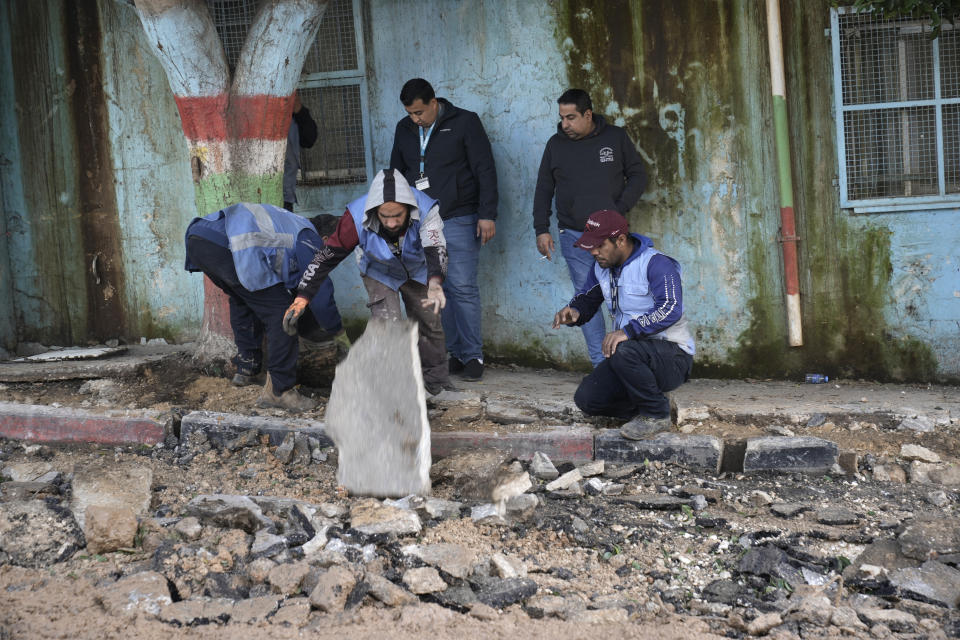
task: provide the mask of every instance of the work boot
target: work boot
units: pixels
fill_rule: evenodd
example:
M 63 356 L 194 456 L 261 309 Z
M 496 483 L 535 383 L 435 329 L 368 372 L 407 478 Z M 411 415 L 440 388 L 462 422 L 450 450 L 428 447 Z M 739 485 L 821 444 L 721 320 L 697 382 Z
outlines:
M 464 363 L 460 360 L 454 356 L 450 356 L 448 363 L 448 369 L 450 374 L 457 374 L 461 373 L 464 369 Z
M 672 428 L 672 423 L 670 417 L 656 418 L 638 415 L 620 427 L 620 435 L 624 438 L 632 440 L 642 440 L 660 432 L 668 431 Z
M 312 410 L 317 406 L 317 402 L 300 394 L 295 388 L 291 388 L 279 395 L 275 394 L 273 388 L 271 379 L 268 373 L 266 378 L 266 382 L 256 403 L 258 407 L 269 408 L 279 408 L 294 413 Z

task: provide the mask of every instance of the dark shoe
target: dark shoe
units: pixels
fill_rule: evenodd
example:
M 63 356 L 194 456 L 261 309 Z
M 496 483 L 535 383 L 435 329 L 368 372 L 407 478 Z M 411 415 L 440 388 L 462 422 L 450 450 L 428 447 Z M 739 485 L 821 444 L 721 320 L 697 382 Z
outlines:
M 472 359 L 464 364 L 463 370 L 459 376 L 465 380 L 470 380 L 474 381 L 482 378 L 484 370 L 484 366 L 481 360 L 477 359 Z
M 439 382 L 425 382 L 424 387 L 426 391 L 429 395 L 439 395 L 443 390 L 443 384 Z
M 448 369 L 450 374 L 458 374 L 464 370 L 464 363 L 456 357 L 450 356 L 448 363 Z
M 232 378 L 231 383 L 235 386 L 240 387 L 253 385 L 257 385 L 259 386 L 265 384 L 266 374 L 262 373 L 253 374 L 249 374 L 238 372 Z
M 263 389 L 257 401 L 257 406 L 268 408 L 278 408 L 286 410 L 293 413 L 297 413 L 314 409 L 318 403 L 314 400 L 301 395 L 294 387 L 278 395 L 274 393 L 271 379 L 268 375 Z
M 643 416 L 637 416 L 624 424 L 620 429 L 620 435 L 624 438 L 632 440 L 643 440 L 657 433 L 670 430 L 672 426 L 670 417 L 658 418 L 654 418 Z

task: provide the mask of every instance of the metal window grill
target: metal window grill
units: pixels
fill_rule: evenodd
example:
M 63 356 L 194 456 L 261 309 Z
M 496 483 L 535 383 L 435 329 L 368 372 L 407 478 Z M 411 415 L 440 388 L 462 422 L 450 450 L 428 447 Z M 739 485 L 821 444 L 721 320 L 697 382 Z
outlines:
M 318 136 L 317 143 L 311 148 L 301 150 L 301 172 L 298 184 L 311 185 L 366 183 L 366 157 L 362 121 L 361 86 L 354 84 L 336 86 L 328 86 L 300 89 L 301 101 L 310 109 L 311 113 L 317 114 Z
M 308 74 L 351 70 L 358 69 L 358 56 L 355 26 L 353 0 L 331 0 L 325 12 L 314 43 L 309 52 L 305 63 L 303 73 Z
M 367 151 L 364 133 L 363 95 L 364 77 L 362 51 L 359 46 L 355 0 L 331 0 L 324 13 L 316 38 L 309 51 L 302 72 L 299 93 L 302 102 L 311 112 L 318 125 L 318 141 L 311 149 L 301 149 L 301 170 L 297 184 L 308 186 L 361 183 L 367 182 Z M 249 28 L 257 12 L 259 0 L 206 0 L 231 70 L 235 68 Z
M 256 14 L 258 4 L 258 0 L 207 0 L 207 5 L 223 47 L 228 65 L 231 71 L 235 69 L 243 45 L 249 28 Z
M 958 161 L 958 126 L 957 109 L 960 104 L 960 72 L 957 68 L 958 34 L 946 20 L 938 40 L 930 40 L 931 27 L 928 21 L 906 18 L 888 21 L 878 19 L 875 14 L 842 9 L 832 11 L 835 83 L 837 102 L 837 131 L 839 144 L 842 206 L 898 208 L 905 204 L 933 203 L 948 200 L 947 195 L 960 192 Z

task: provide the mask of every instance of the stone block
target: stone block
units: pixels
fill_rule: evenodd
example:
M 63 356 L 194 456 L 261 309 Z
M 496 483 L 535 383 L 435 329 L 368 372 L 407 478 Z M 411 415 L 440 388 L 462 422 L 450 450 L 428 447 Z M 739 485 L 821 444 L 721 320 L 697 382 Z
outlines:
M 431 440 L 418 347 L 417 324 L 410 322 L 391 322 L 374 319 L 367 323 L 366 331 L 354 344 L 345 360 L 338 365 L 325 417 L 328 433 L 338 448 L 337 481 L 352 494 L 396 497 L 430 493 Z
M 0 402 L 0 438 L 5 438 L 38 442 L 83 442 L 107 444 L 156 444 L 164 440 L 164 425 L 148 416 L 124 415 L 115 416 L 92 413 L 72 408 L 60 408 L 43 405 L 28 405 Z M 52 366 L 62 366 L 61 362 Z
M 383 504 L 373 499 L 357 501 L 352 507 L 350 513 L 350 522 L 352 527 L 368 535 L 387 533 L 392 533 L 399 536 L 419 533 L 422 527 L 420 519 L 416 512 Z
M 838 463 L 839 449 L 835 443 L 815 437 L 769 437 L 748 438 L 743 468 L 744 472 L 759 471 L 772 471 L 814 473 L 828 473 Z
M 641 463 L 645 461 L 668 461 L 718 472 L 723 452 L 723 442 L 716 437 L 710 436 L 687 435 L 672 433 L 660 433 L 646 440 L 634 441 L 622 438 L 617 430 L 605 430 L 595 437 L 596 458 L 611 462 L 624 462 Z
M 918 568 L 903 568 L 891 572 L 889 576 L 890 583 L 898 588 L 903 596 L 934 603 L 941 607 L 954 608 L 960 607 L 960 571 L 940 562 L 933 560 L 929 560 Z
M 573 428 L 566 426 L 558 426 L 547 431 L 523 433 L 452 432 L 436 433 L 432 435 L 432 452 L 435 457 L 440 458 L 448 456 L 460 451 L 488 448 L 494 448 L 505 452 L 509 457 L 524 460 L 531 460 L 537 452 L 543 452 L 556 462 L 568 461 L 579 462 L 592 460 L 594 456 L 594 430 L 589 428 Z
M 112 552 L 122 548 L 132 548 L 138 525 L 137 519 L 129 507 L 120 507 L 91 505 L 86 509 L 84 530 L 88 553 L 94 554 Z
M 207 411 L 194 411 L 184 415 L 181 421 L 180 441 L 183 445 L 189 442 L 190 435 L 197 432 L 205 434 L 212 447 L 232 450 L 250 441 L 254 435 L 269 435 L 270 446 L 280 446 L 288 433 L 298 433 L 317 439 L 321 447 L 333 447 L 333 442 L 326 433 L 324 423 L 301 418 L 283 418 L 265 417 Z
M 85 528 L 84 520 L 88 507 L 93 506 L 127 508 L 137 517 L 147 514 L 152 497 L 151 488 L 153 480 L 153 472 L 148 466 L 125 463 L 118 463 L 111 461 L 98 461 L 75 471 L 73 480 L 70 507 L 80 527 Z

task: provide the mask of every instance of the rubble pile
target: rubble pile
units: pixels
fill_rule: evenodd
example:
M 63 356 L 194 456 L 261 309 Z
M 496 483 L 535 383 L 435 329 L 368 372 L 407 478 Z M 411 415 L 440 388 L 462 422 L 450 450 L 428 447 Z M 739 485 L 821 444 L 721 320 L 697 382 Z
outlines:
M 630 625 L 671 616 L 698 618 L 718 635 L 790 638 L 851 637 L 960 637 L 960 503 L 952 465 L 932 459 L 933 452 L 905 448 L 896 460 L 860 459 L 855 476 L 790 473 L 716 474 L 663 462 L 628 464 L 554 462 L 541 452 L 524 462 L 497 450 L 469 450 L 436 461 L 431 469 L 433 495 L 386 499 L 354 497 L 336 489 L 337 454 L 317 438 L 293 432 L 276 445 L 254 429 L 226 439 L 210 439 L 196 431 L 180 446 L 83 454 L 7 441 L 0 446 L 0 563 L 88 580 L 105 615 L 123 618 L 141 615 L 168 625 L 289 625 L 305 628 L 370 609 L 403 611 L 430 606 L 486 622 L 510 613 L 532 619 Z M 906 469 L 904 482 L 882 478 L 893 468 Z

